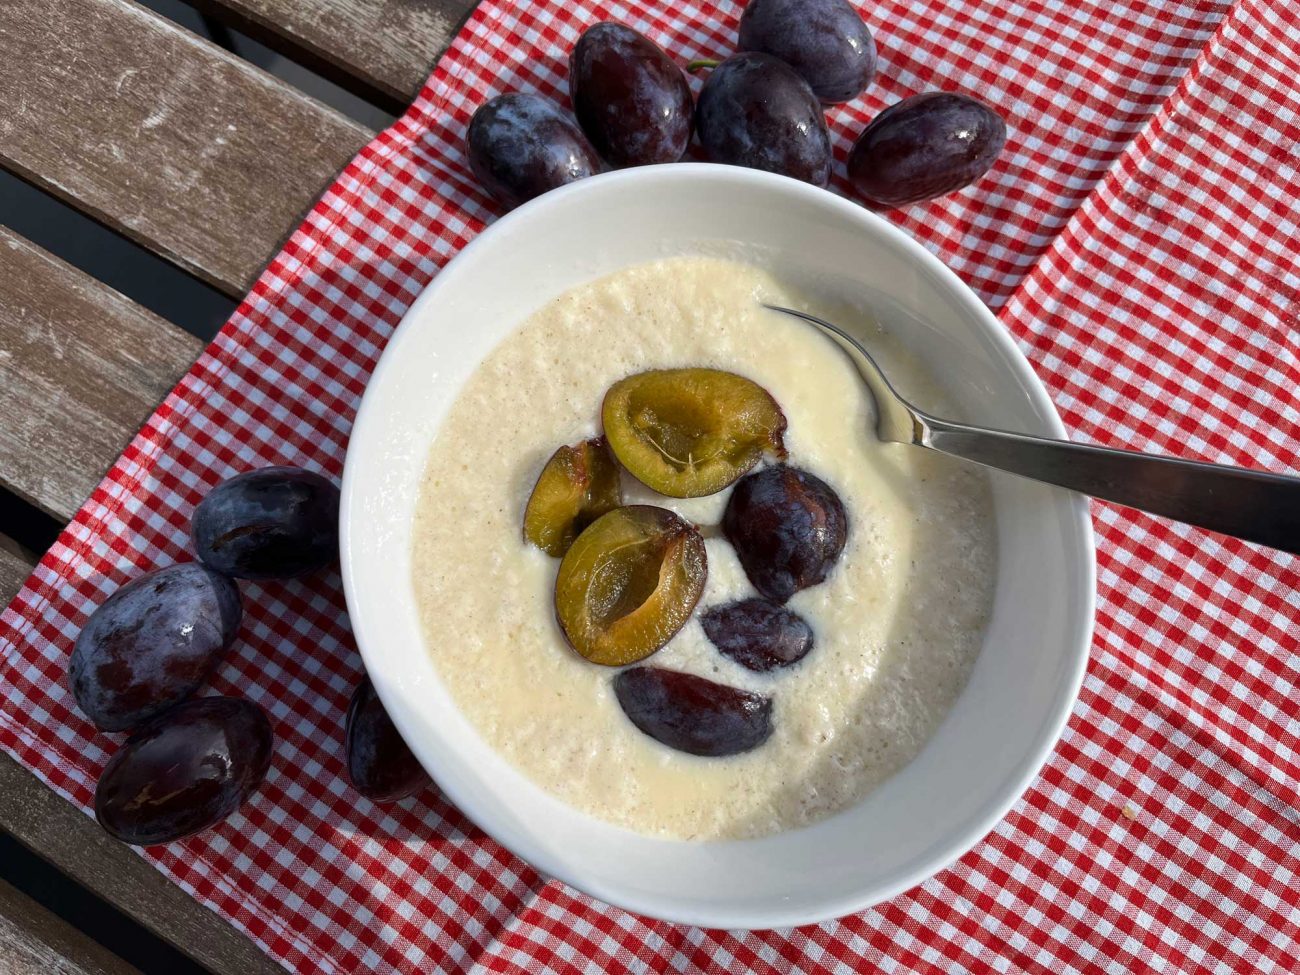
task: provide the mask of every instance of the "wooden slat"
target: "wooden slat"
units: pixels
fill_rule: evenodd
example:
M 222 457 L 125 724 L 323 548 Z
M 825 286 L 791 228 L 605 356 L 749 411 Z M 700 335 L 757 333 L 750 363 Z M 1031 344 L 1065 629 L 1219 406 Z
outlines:
M 397 111 L 409 104 L 473 7 L 473 0 L 189 0 L 194 7 L 294 58 L 355 92 Z
M 0 164 L 234 296 L 243 294 L 284 237 L 335 174 L 372 134 L 369 130 L 129 0 L 3 0 L 0 27 Z
M 71 517 L 146 418 L 196 358 L 201 348 L 200 341 L 0 226 L 0 418 L 0 483 L 64 522 Z
M 9 884 L 0 879 L 0 972 L 4 975 L 139 975 L 138 970 L 98 944 Z
M 206 909 L 130 850 L 108 836 L 94 822 L 35 779 L 9 757 L 0 752 L 0 827 L 66 874 L 218 975 L 282 975 L 282 969 L 261 952 L 254 944 L 219 917 Z M 0 973 L 5 969 L 0 956 Z

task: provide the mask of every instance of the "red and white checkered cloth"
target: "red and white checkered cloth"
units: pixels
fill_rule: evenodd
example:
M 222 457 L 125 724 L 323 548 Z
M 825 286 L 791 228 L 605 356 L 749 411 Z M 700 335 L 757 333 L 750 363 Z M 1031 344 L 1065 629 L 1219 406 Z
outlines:
M 267 783 L 242 813 L 205 835 L 143 855 L 295 972 L 618 971 L 1294 972 L 1300 964 L 1300 560 L 1098 504 L 1100 599 L 1096 641 L 1080 703 L 1044 773 L 992 835 L 951 869 L 879 909 L 818 926 L 753 934 L 672 927 L 614 910 L 542 877 L 481 834 L 433 791 L 388 811 L 359 798 L 345 782 L 341 757 L 344 707 L 359 671 L 337 578 L 247 586 L 243 637 L 212 687 L 254 699 L 274 718 L 278 743 Z M 886 0 L 863 7 L 881 47 L 882 75 L 865 98 L 831 112 L 838 159 L 873 113 L 901 96 L 931 88 L 967 90 L 1002 108 L 1012 132 L 1004 158 L 975 188 L 895 217 L 979 291 L 1030 356 L 1078 438 L 1278 470 L 1293 468 L 1300 441 L 1300 232 L 1300 3 L 1288 0 Z M 210 348 L 144 428 L 49 554 L 0 623 L 0 745 L 82 809 L 115 742 L 76 713 L 64 680 L 72 640 L 88 612 L 122 581 L 186 555 L 189 513 L 205 491 L 236 471 L 276 462 L 339 472 L 354 410 L 385 339 L 418 292 L 495 212 L 467 172 L 460 141 L 471 112 L 487 95 L 518 88 L 564 97 L 567 53 L 584 25 L 615 18 L 643 30 L 682 60 L 731 52 L 740 4 L 702 0 L 484 2 L 474 14 L 407 115 L 364 150 L 325 195 Z

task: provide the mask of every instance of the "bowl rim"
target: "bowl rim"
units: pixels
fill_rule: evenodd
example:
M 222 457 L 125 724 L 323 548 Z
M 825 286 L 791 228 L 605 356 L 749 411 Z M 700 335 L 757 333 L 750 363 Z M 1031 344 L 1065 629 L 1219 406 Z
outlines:
M 398 699 L 396 678 L 384 673 L 375 640 L 364 631 L 366 618 L 352 557 L 354 512 L 360 504 L 354 444 L 376 422 L 373 389 L 382 383 L 398 357 L 393 353 L 447 286 L 478 253 L 511 233 L 515 225 L 561 203 L 611 184 L 715 178 L 791 195 L 837 209 L 847 220 L 862 223 L 935 278 L 1002 355 L 1051 435 L 1068 440 L 1068 433 L 1044 384 L 1007 330 L 957 274 L 913 237 L 880 215 L 834 192 L 788 177 L 752 169 L 709 163 L 674 163 L 619 170 L 588 177 L 541 195 L 498 218 L 453 256 L 415 298 L 388 339 L 364 390 L 349 436 L 342 479 L 340 514 L 340 566 L 346 604 L 356 643 L 376 691 L 402 737 L 415 736 L 414 720 L 391 704 Z M 1068 651 L 1064 678 L 1057 689 L 1039 738 L 1021 759 L 1016 773 L 1003 781 L 983 812 L 962 831 L 938 840 L 916 866 L 885 886 L 804 906 L 784 902 L 767 910 L 713 905 L 704 910 L 675 910 L 665 897 L 618 889 L 574 870 L 562 857 L 553 857 L 474 804 L 434 751 L 418 757 L 448 800 L 488 836 L 537 870 L 603 902 L 651 919 L 703 927 L 760 930 L 823 922 L 863 911 L 902 894 L 951 866 L 988 836 L 1032 785 L 1061 738 L 1083 684 L 1095 627 L 1096 605 L 1095 536 L 1087 497 L 1062 490 L 1055 503 L 1066 506 L 1077 540 L 1082 625 Z

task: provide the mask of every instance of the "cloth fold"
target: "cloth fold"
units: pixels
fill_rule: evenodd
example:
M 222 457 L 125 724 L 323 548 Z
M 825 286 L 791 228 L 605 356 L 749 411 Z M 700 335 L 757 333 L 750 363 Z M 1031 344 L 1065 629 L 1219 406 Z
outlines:
M 1040 778 L 992 834 L 954 867 L 877 909 L 822 925 L 757 934 L 674 927 L 612 909 L 540 876 L 480 833 L 434 791 L 386 810 L 360 799 L 345 782 L 341 738 L 346 701 L 359 673 L 336 573 L 304 582 L 247 584 L 242 638 L 212 682 L 213 691 L 250 697 L 270 713 L 278 736 L 273 767 L 261 792 L 239 815 L 200 837 L 140 854 L 293 971 L 945 971 L 1289 971 L 1300 948 L 1300 720 L 1300 603 L 1296 559 L 1105 505 L 1094 505 L 1099 543 L 1098 629 L 1086 683 L 1066 733 Z M 1078 437 L 1285 471 L 1300 447 L 1299 383 L 1300 5 L 1295 1 L 886 0 L 862 8 L 881 49 L 881 77 L 865 97 L 829 112 L 839 166 L 856 134 L 881 107 L 921 89 L 966 90 L 1000 107 L 1009 122 L 1009 146 L 994 171 L 969 190 L 892 216 L 972 284 L 1028 354 Z M 585 25 L 613 18 L 645 32 L 681 61 L 731 53 L 741 5 L 733 2 L 483 2 L 473 14 L 409 111 L 342 172 L 212 344 L 118 460 L 0 621 L 0 746 L 83 810 L 116 740 L 96 733 L 72 705 L 65 674 L 73 638 L 87 614 L 119 584 L 146 569 L 186 558 L 192 506 L 217 482 L 250 466 L 296 463 L 339 476 L 353 413 L 385 340 L 421 289 L 497 212 L 469 175 L 460 142 L 471 112 L 486 96 L 512 89 L 564 97 L 567 53 Z

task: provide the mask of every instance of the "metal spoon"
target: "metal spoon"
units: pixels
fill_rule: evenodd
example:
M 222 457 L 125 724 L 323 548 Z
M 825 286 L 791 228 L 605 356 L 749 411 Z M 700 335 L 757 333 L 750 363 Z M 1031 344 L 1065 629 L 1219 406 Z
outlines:
M 854 363 L 876 403 L 876 433 L 879 440 L 922 446 L 1006 472 L 1071 489 L 1101 499 L 1300 555 L 1300 477 L 1063 441 L 958 423 L 927 414 L 900 396 L 862 345 L 838 326 L 797 310 L 765 304 L 771 310 L 787 314 L 819 327 L 838 343 Z

